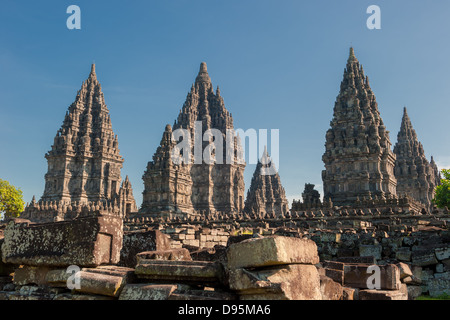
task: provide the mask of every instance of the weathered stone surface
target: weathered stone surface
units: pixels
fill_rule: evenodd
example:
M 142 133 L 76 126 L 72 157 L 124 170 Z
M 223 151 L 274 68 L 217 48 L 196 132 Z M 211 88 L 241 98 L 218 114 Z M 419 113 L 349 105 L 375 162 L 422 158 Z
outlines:
M 373 256 L 376 260 L 380 260 L 381 259 L 382 247 L 381 245 L 360 245 L 359 248 L 359 252 L 360 256 L 364 257 L 368 257 Z
M 355 293 L 356 289 L 347 287 L 343 287 L 342 286 L 343 290 L 342 300 L 356 300 L 355 297 Z
M 368 288 L 367 283 L 369 279 L 375 272 L 367 272 L 369 265 L 346 265 L 344 268 L 344 285 L 351 287 L 359 288 L 363 289 Z M 397 266 L 393 265 L 384 265 L 378 266 L 380 269 L 380 289 L 396 290 L 400 289 L 401 282 L 400 281 L 400 272 Z
M 450 278 L 433 278 L 435 279 L 430 279 L 427 283 L 429 294 L 432 297 L 436 297 L 441 295 L 446 294 L 450 295 Z
M 422 287 L 413 285 L 408 285 L 407 287 L 408 295 L 408 299 L 410 300 L 414 300 L 422 294 Z
M 345 284 L 344 283 L 344 271 L 342 270 L 338 270 L 325 268 L 325 276 L 326 276 L 330 278 L 337 283 L 341 285 Z
M 399 247 L 396 252 L 396 259 L 407 262 L 411 261 L 411 249 L 407 247 Z
M 136 255 L 141 252 L 152 251 L 162 251 L 171 249 L 170 240 L 167 236 L 158 230 L 152 230 L 148 231 L 127 232 L 123 234 L 123 244 L 122 249 L 120 253 L 120 260 L 119 265 L 122 266 L 133 268 L 136 266 L 137 262 Z
M 426 266 L 433 265 L 438 263 L 434 250 L 424 249 L 417 249 L 419 250 L 412 251 L 412 264 L 418 266 Z
M 215 291 L 205 290 L 182 290 L 181 291 L 179 287 L 176 291 L 169 296 L 168 300 L 236 300 L 237 296 L 234 294 L 229 292 L 219 291 L 213 290 Z
M 81 301 L 88 300 L 86 301 L 105 300 L 115 300 L 116 298 L 108 296 L 97 295 L 83 294 L 77 294 L 66 293 L 62 294 L 59 294 L 54 297 L 53 300 L 60 301 L 68 301 L 66 300 L 75 301 Z
M 75 275 L 79 280 L 80 288 L 73 289 L 77 292 L 96 295 L 101 295 L 114 297 L 118 297 L 124 285 L 126 285 L 127 281 L 133 279 L 132 271 L 127 269 L 113 266 L 103 266 L 95 269 L 89 268 L 84 268 Z M 67 288 L 67 280 L 71 277 L 70 282 L 73 286 L 75 279 L 74 274 L 64 269 L 56 269 L 48 272 L 45 279 L 48 284 L 55 287 Z
M 359 300 L 408 300 L 408 295 L 402 290 L 360 290 L 359 293 Z
M 404 263 L 398 263 L 395 265 L 399 268 L 400 274 L 400 279 L 402 280 L 407 277 L 409 277 L 413 275 L 413 273 L 408 265 Z
M 330 278 L 326 276 L 320 276 L 320 288 L 322 296 L 322 300 L 341 300 L 343 296 L 343 287 L 338 283 L 334 281 Z
M 101 274 L 114 276 L 118 277 L 122 277 L 124 279 L 125 283 L 131 283 L 135 281 L 136 279 L 135 273 L 133 268 L 130 268 L 113 265 L 103 265 L 95 268 L 82 268 L 81 271 L 85 271 L 91 273 L 97 273 Z
M 79 274 L 80 284 L 80 288 L 73 289 L 78 292 L 97 295 L 101 295 L 114 297 L 118 297 L 122 288 L 125 283 L 123 277 L 107 275 L 106 274 L 94 273 L 84 271 L 80 271 Z
M 123 289 L 119 297 L 119 300 L 167 300 L 173 291 L 177 290 L 177 285 L 167 284 L 168 285 L 158 284 L 127 284 Z
M 437 248 L 435 249 L 435 253 L 438 260 L 442 260 L 449 259 L 450 257 L 450 245 L 449 247 Z
M 232 269 L 229 273 L 229 283 L 230 289 L 238 293 L 241 300 L 251 299 L 302 300 L 321 300 L 322 296 L 320 289 L 320 281 L 319 274 L 316 267 L 312 265 L 292 264 L 288 265 L 276 266 L 252 270 L 247 270 L 243 268 Z
M 166 250 L 158 251 L 148 251 L 137 254 L 137 261 L 138 265 L 141 259 L 148 260 L 161 260 L 180 261 L 178 260 L 187 261 L 192 261 L 192 259 L 189 251 L 185 248 L 179 248 L 175 249 Z
M 352 257 L 339 257 L 335 260 L 338 262 L 340 262 L 350 264 L 368 264 L 372 265 L 376 264 L 376 261 L 374 257 L 372 256 L 356 256 Z
M 97 266 L 101 264 L 114 264 L 118 262 L 122 243 L 122 219 L 117 216 L 94 216 L 75 219 L 76 220 L 41 224 L 17 223 L 10 221 L 5 230 L 5 238 L 2 247 L 2 258 L 5 263 L 24 264 L 34 266 L 67 266 L 71 265 L 84 266 Z
M 311 240 L 304 238 L 299 238 L 276 236 L 262 238 L 250 239 L 231 245 L 228 249 L 227 254 L 228 268 L 254 267 L 271 266 L 281 264 L 291 264 L 295 263 L 304 264 L 315 264 L 319 262 L 317 250 L 317 245 Z
M 223 278 L 223 271 L 222 267 L 219 263 L 200 261 L 175 261 L 153 260 L 147 260 L 141 259 L 135 270 L 135 274 L 140 278 L 156 281 L 167 281 L 185 283 L 194 283 L 198 282 L 206 284 L 220 284 Z
M 51 269 L 47 267 L 23 266 L 14 270 L 14 285 L 25 285 L 30 284 L 43 285 L 47 284 L 46 279 L 46 275 Z

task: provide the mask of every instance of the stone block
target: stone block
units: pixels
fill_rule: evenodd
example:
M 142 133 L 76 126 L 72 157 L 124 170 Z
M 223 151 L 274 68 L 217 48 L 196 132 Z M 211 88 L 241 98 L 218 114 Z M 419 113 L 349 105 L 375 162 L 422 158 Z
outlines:
M 350 287 L 365 289 L 368 289 L 368 284 L 369 278 L 373 279 L 373 277 L 377 272 L 368 272 L 369 265 L 345 265 L 344 270 L 344 285 Z M 380 289 L 385 290 L 398 290 L 401 284 L 400 279 L 400 272 L 398 268 L 394 265 L 381 265 L 376 267 L 378 267 L 380 271 Z M 374 283 L 372 280 L 370 283 Z
M 355 288 L 343 287 L 342 286 L 343 291 L 342 300 L 356 300 L 355 293 L 356 289 Z
M 339 270 L 343 271 L 345 263 L 336 261 L 324 261 L 323 263 L 324 267 L 330 269 Z
M 330 278 L 326 276 L 320 276 L 320 288 L 322 296 L 322 300 L 341 300 L 343 296 L 343 287 L 338 283 L 334 281 Z
M 414 300 L 422 294 L 422 288 L 419 286 L 412 285 L 408 285 L 407 287 L 408 295 L 408 300 Z
M 329 277 L 330 278 L 334 281 L 341 285 L 345 284 L 344 283 L 344 271 L 342 270 L 338 270 L 325 268 L 325 276 Z
M 408 300 L 408 294 L 403 291 L 405 290 L 360 290 L 359 293 L 359 300 Z
M 283 265 L 251 270 L 246 270 L 245 268 L 229 269 L 229 286 L 231 290 L 237 293 L 242 300 L 255 299 L 259 300 L 264 299 L 289 300 L 322 300 L 322 295 L 320 289 L 320 278 L 316 267 L 312 265 L 292 264 L 288 265 Z
M 446 273 L 438 274 L 435 274 L 435 277 L 427 281 L 427 285 L 429 294 L 432 297 L 436 297 L 445 294 L 450 295 L 450 272 Z
M 376 261 L 374 257 L 372 256 L 351 256 L 347 257 L 340 257 L 335 260 L 338 262 L 339 262 L 351 264 L 367 264 L 372 265 L 376 264 Z
M 171 249 L 171 245 L 170 240 L 167 235 L 164 234 L 158 230 L 152 230 L 148 231 L 140 231 L 128 232 L 124 234 L 123 239 L 123 244 L 122 249 L 120 253 L 120 260 L 119 265 L 126 267 L 133 268 L 137 265 L 137 260 L 136 255 L 139 253 L 149 251 L 162 251 Z
M 381 245 L 360 245 L 359 248 L 359 255 L 362 257 L 374 257 L 374 259 L 379 260 L 381 259 L 382 247 Z
M 109 275 L 105 274 L 81 271 L 77 274 L 79 274 L 80 284 L 80 288 L 74 288 L 75 292 L 114 297 L 118 297 L 122 289 L 125 284 L 124 277 Z
M 395 265 L 399 268 L 400 274 L 400 278 L 401 280 L 407 277 L 409 277 L 413 275 L 413 273 L 408 265 L 404 263 L 398 263 Z
M 101 215 L 78 218 L 74 220 L 39 224 L 17 223 L 13 220 L 8 223 L 4 233 L 5 238 L 2 247 L 2 258 L 5 263 L 21 265 L 59 267 L 72 265 L 83 266 L 97 266 L 103 264 L 114 264 L 118 262 L 122 245 L 123 227 L 122 217 L 116 216 L 110 216 Z
M 316 244 L 311 240 L 304 238 L 300 238 L 277 236 L 249 239 L 232 245 L 228 247 L 227 254 L 228 268 L 255 267 L 272 266 L 282 264 L 315 264 L 319 263 L 319 258 Z
M 27 266 L 26 265 L 19 268 L 15 269 L 14 274 L 14 281 L 13 279 L 15 285 L 29 285 L 27 284 L 43 285 L 47 284 L 46 277 L 47 274 L 51 269 L 47 267 L 43 267 Z
M 407 247 L 401 247 L 396 250 L 396 259 L 400 261 L 403 261 L 407 262 L 411 261 L 411 249 Z
M 412 264 L 418 266 L 422 266 L 420 267 L 426 266 L 433 265 L 438 263 L 434 250 L 430 250 L 425 249 L 421 250 L 414 250 L 412 253 Z
M 123 289 L 119 297 L 119 300 L 167 300 L 173 291 L 177 290 L 177 285 L 169 284 L 147 284 L 127 284 Z
M 148 251 L 137 254 L 137 261 L 138 265 L 141 259 L 148 260 L 168 260 L 177 261 L 181 260 L 186 261 L 192 261 L 192 259 L 189 250 L 185 248 L 179 248 L 175 249 L 156 251 Z
M 450 257 L 450 247 L 444 247 L 440 248 L 436 248 L 435 250 L 435 254 L 438 260 L 443 261 L 441 260 L 449 259 Z
M 92 272 L 90 269 L 84 269 L 77 272 L 76 276 L 79 281 L 79 288 L 75 287 L 74 290 L 75 292 L 113 297 L 117 297 L 125 284 L 127 279 L 127 273 L 111 272 L 111 270 L 97 270 Z M 46 276 L 46 281 L 49 285 L 57 287 L 67 287 L 67 281 L 72 275 L 71 284 L 74 284 L 74 278 L 72 273 L 67 273 L 65 269 L 50 270 Z
M 141 259 L 139 263 L 136 267 L 135 272 L 138 278 L 151 280 L 154 281 L 168 281 L 184 283 L 199 283 L 216 285 L 221 283 L 223 279 L 223 269 L 220 263 L 215 262 L 197 261 L 174 261 L 152 260 L 147 260 Z
M 121 277 L 124 279 L 125 283 L 131 283 L 135 281 L 136 279 L 135 273 L 133 268 L 130 268 L 113 265 L 105 265 L 103 266 L 99 266 L 95 268 L 82 268 L 81 271 L 84 271 L 92 273 L 96 273 L 114 276 Z

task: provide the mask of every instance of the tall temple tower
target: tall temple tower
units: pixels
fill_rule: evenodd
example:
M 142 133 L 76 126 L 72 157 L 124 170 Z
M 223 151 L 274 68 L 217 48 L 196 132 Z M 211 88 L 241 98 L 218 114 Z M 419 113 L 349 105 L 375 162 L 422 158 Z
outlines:
M 432 204 L 431 201 L 434 196 L 434 189 L 439 183 L 439 178 L 436 177 L 436 171 L 438 171 L 433 159 L 431 164 L 426 158 L 422 144 L 418 140 L 416 132 L 413 127 L 405 106 L 404 110 L 400 130 L 397 137 L 397 142 L 394 147 L 394 152 L 396 156 L 395 175 L 397 179 L 397 193 L 399 196 L 404 194 L 408 195 L 424 204 L 429 210 Z
M 234 131 L 232 115 L 225 107 L 224 101 L 218 87 L 215 93 L 207 69 L 206 63 L 202 62 L 199 72 L 173 127 L 167 126 L 160 147 L 156 152 L 153 161 L 149 162 L 147 169 L 143 177 L 144 182 L 143 203 L 140 213 L 156 213 L 162 209 L 177 212 L 204 214 L 219 212 L 242 212 L 244 205 L 244 180 L 243 175 L 246 163 L 239 157 L 242 153 L 240 141 Z M 183 129 L 189 133 L 191 139 L 190 150 L 190 162 L 182 165 L 175 165 L 169 158 L 169 151 L 173 149 L 174 145 L 172 134 L 176 129 Z M 206 162 L 202 156 L 200 161 L 195 160 L 210 146 L 213 141 L 216 147 L 212 152 L 216 162 Z M 231 139 L 233 147 L 227 150 L 227 137 Z M 160 178 L 163 171 L 170 181 Z M 215 131 L 218 135 L 208 136 L 211 130 Z
M 395 155 L 391 150 L 392 145 L 389 138 L 389 133 L 384 125 L 379 112 L 375 96 L 370 87 L 368 78 L 364 73 L 363 68 L 355 56 L 353 48 L 350 48 L 350 52 L 338 95 L 335 103 L 333 119 L 330 123 L 331 127 L 326 134 L 325 152 L 322 158 L 326 167 L 322 174 L 324 189 L 324 199 L 330 198 L 335 205 L 351 205 L 361 197 L 386 197 L 395 196 L 397 183 L 394 173 Z
M 117 135 L 112 130 L 111 120 L 95 70 L 95 64 L 93 64 L 88 79 L 82 83 L 82 87 L 78 92 L 75 100 L 68 109 L 61 127 L 58 131 L 51 149 L 45 156 L 48 162 L 48 171 L 45 176 L 45 189 L 41 201 L 54 201 L 71 202 L 76 201 L 82 203 L 112 200 L 118 197 L 121 180 L 121 170 L 124 160 L 119 152 Z
M 244 212 L 258 216 L 263 216 L 268 215 L 274 217 L 278 217 L 285 214 L 289 211 L 289 205 L 285 194 L 285 190 L 282 185 L 280 177 L 278 173 L 267 175 L 261 174 L 262 168 L 264 167 L 268 168 L 272 162 L 266 149 L 265 148 L 260 161 L 258 161 L 245 202 Z

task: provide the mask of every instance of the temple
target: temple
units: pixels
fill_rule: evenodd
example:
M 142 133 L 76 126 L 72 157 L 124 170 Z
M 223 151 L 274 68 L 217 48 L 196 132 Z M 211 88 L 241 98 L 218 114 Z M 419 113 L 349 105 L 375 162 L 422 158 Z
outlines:
M 355 56 L 353 48 L 350 48 L 350 53 L 334 108 L 334 113 L 330 128 L 326 134 L 325 152 L 322 158 L 326 168 L 322 173 L 324 189 L 324 198 L 330 198 L 335 205 L 353 205 L 359 198 L 368 197 L 391 197 L 396 195 L 396 187 L 397 183 L 394 173 L 395 155 L 391 150 L 391 140 L 379 112 L 375 96 L 370 87 L 368 78 L 364 73 L 363 68 Z
M 48 163 L 48 170 L 45 176 L 45 188 L 42 196 L 38 203 L 32 201 L 22 216 L 37 221 L 48 219 L 64 220 L 77 214 L 71 212 L 74 207 L 86 206 L 90 208 L 92 203 L 102 203 L 101 207 L 107 206 L 120 210 L 124 216 L 136 207 L 132 191 L 124 189 L 132 188 L 128 179 L 122 185 L 121 172 L 124 160 L 120 153 L 117 136 L 112 129 L 111 119 L 100 84 L 96 76 L 95 64 L 92 64 L 89 76 L 83 83 L 76 96 L 75 100 L 69 107 L 61 127 L 57 132 L 51 149 L 45 156 Z M 40 214 L 49 208 L 56 211 L 52 214 Z M 126 207 L 121 208 L 120 203 Z
M 244 212 L 252 216 L 256 217 L 271 216 L 275 218 L 284 215 L 289 211 L 289 207 L 287 199 L 286 200 L 285 190 L 282 185 L 278 172 L 274 174 L 263 174 L 262 169 L 264 167 L 268 167 L 272 165 L 272 161 L 268 153 L 266 147 L 260 160 L 258 162 L 252 178 L 251 183 L 245 202 Z
M 432 164 L 426 159 L 424 149 L 422 145 L 419 141 L 416 132 L 413 127 L 405 106 L 400 129 L 397 138 L 397 142 L 394 147 L 394 152 L 396 156 L 395 170 L 395 174 L 397 181 L 397 194 L 401 195 L 405 194 L 410 196 L 424 204 L 429 209 L 431 209 L 435 188 L 440 182 L 440 178 L 435 175 L 439 173 L 433 159 Z
M 244 193 L 245 189 L 243 176 L 245 167 L 245 163 L 241 157 L 242 153 L 240 141 L 234 131 L 232 115 L 226 108 L 218 87 L 215 93 L 207 69 L 206 63 L 202 62 L 199 72 L 173 127 L 166 126 L 161 143 L 152 159 L 149 163 L 143 177 L 144 182 L 143 203 L 139 213 L 149 215 L 200 215 L 204 217 L 211 213 L 220 212 L 236 213 L 242 211 L 244 206 Z M 189 160 L 175 164 L 171 158 L 171 151 L 178 142 L 174 141 L 172 131 L 183 129 L 190 137 Z M 207 162 L 203 157 L 207 153 L 212 157 Z M 232 149 L 227 151 L 227 142 L 232 142 Z M 178 156 L 184 157 L 179 151 Z M 198 155 L 203 156 L 199 161 Z

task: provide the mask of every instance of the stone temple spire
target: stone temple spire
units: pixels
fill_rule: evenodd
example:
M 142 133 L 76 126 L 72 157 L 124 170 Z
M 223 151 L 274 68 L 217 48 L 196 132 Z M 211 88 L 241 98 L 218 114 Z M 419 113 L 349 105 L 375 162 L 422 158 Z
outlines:
M 67 111 L 61 128 L 58 130 L 51 149 L 45 156 L 48 162 L 48 171 L 45 177 L 45 189 L 41 201 L 69 201 L 87 202 L 105 200 L 112 200 L 117 197 L 121 180 L 120 173 L 124 160 L 119 152 L 117 135 L 113 133 L 110 115 L 95 71 L 95 65 L 93 64 L 88 78 L 83 83 L 76 96 L 75 100 L 70 106 Z
M 263 216 L 268 215 L 272 217 L 277 217 L 286 214 L 289 210 L 288 202 L 285 194 L 285 190 L 282 185 L 278 172 L 271 175 L 266 175 L 260 174 L 264 171 L 261 168 L 271 166 L 271 159 L 266 148 L 265 148 L 260 161 L 259 160 L 252 178 L 250 187 L 247 194 L 244 211 L 249 214 L 254 214 L 258 216 Z
M 219 91 L 215 92 L 208 72 L 206 63 L 202 62 L 199 71 L 174 124 L 172 130 L 185 129 L 190 133 L 191 143 L 190 163 L 185 166 L 179 166 L 166 160 L 165 175 L 171 174 L 174 178 L 171 185 L 165 185 L 156 189 L 153 185 L 164 183 L 153 177 L 162 170 L 155 165 L 163 149 L 158 149 L 155 154 L 156 158 L 148 164 L 144 180 L 144 201 L 140 213 L 148 213 L 159 207 L 169 212 L 181 212 L 189 214 L 199 214 L 206 215 L 210 213 L 221 212 L 234 213 L 243 211 L 245 189 L 243 176 L 245 165 L 238 157 L 242 149 L 239 138 L 235 134 L 231 113 L 226 109 L 224 100 Z M 194 163 L 196 149 L 200 149 L 200 154 L 214 142 L 213 155 L 216 161 L 212 163 L 208 162 L 202 156 L 200 163 Z M 232 150 L 227 150 L 226 137 L 227 133 L 233 142 Z M 191 193 L 177 189 L 176 185 L 185 185 Z M 209 139 L 204 137 L 208 129 L 208 133 L 214 132 L 214 136 Z M 233 161 L 228 161 L 227 155 L 232 157 Z M 162 148 L 165 141 L 161 141 Z
M 395 157 L 391 150 L 391 144 L 388 132 L 382 121 L 374 93 L 370 87 L 367 76 L 355 55 L 354 49 L 350 47 L 350 51 L 340 88 L 335 104 L 333 118 L 330 124 L 331 128 L 327 131 L 326 136 L 325 152 L 322 158 L 326 169 L 321 173 L 324 185 L 324 199 L 330 198 L 335 205 L 351 205 L 360 197 L 374 195 L 380 196 L 391 195 L 396 195 L 396 180 L 393 172 Z
M 434 188 L 436 187 L 435 170 L 426 158 L 422 144 L 418 140 L 416 132 L 413 127 L 405 106 L 404 109 L 400 130 L 397 136 L 397 142 L 394 147 L 394 153 L 396 154 L 395 173 L 397 180 L 397 191 L 398 195 L 407 195 L 423 203 L 427 208 L 431 208 L 431 201 L 434 196 Z

